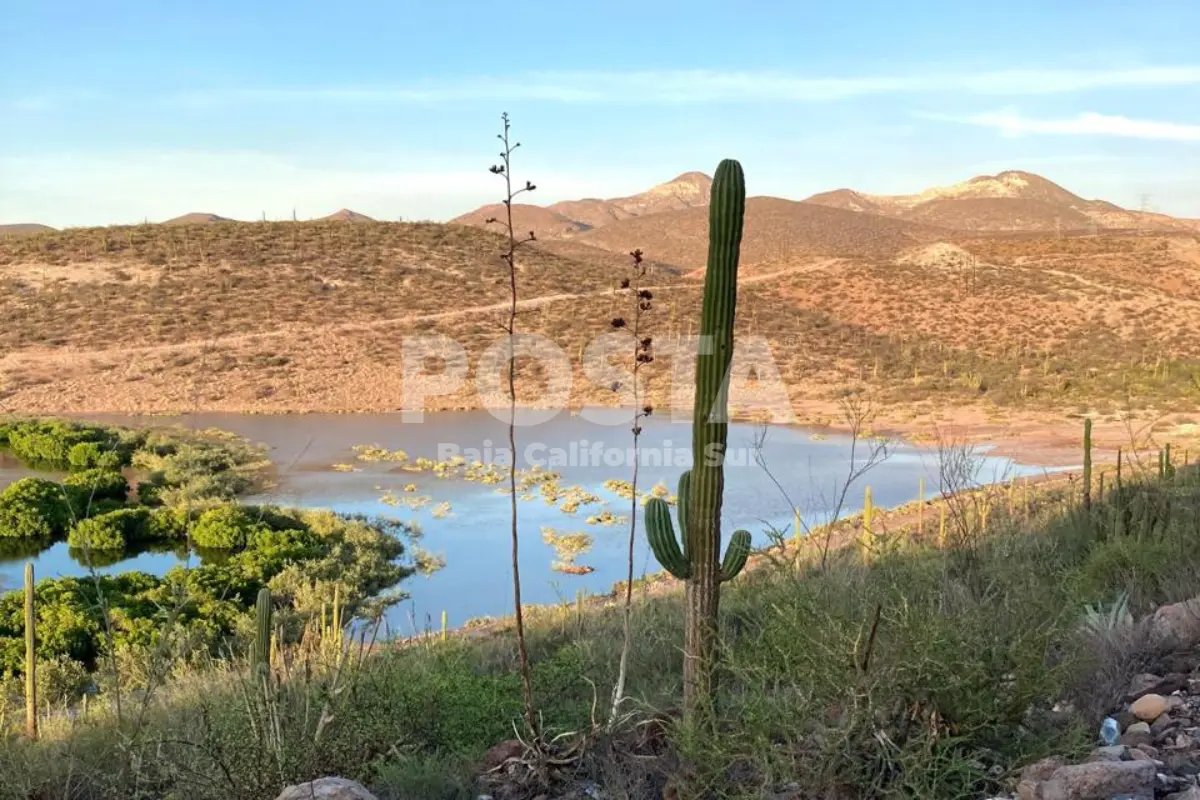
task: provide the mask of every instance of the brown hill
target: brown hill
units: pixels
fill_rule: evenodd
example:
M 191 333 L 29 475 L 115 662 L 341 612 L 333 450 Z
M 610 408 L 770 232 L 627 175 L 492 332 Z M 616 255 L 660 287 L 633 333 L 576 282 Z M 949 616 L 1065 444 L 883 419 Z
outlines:
M 349 209 L 343 208 L 338 211 L 323 218 L 324 220 L 337 221 L 360 222 L 374 222 L 374 218 Z
M 513 204 L 514 227 L 520 236 L 533 231 L 538 238 L 551 238 L 571 235 L 587 230 L 589 226 L 565 216 L 548 208 L 529 204 Z M 505 220 L 506 210 L 503 204 L 497 203 L 484 206 L 450 220 L 450 224 L 459 224 L 479 227 L 498 232 L 503 230 L 503 224 L 488 223 L 488 219 Z
M 934 225 L 976 232 L 1021 230 L 1028 231 L 1085 230 L 1095 222 L 1089 215 L 1079 210 L 1038 199 L 973 197 L 953 198 L 946 197 L 924 202 L 909 210 L 902 218 Z
M 873 195 L 846 189 L 812 195 L 805 202 L 839 208 L 868 212 L 945 227 L 971 231 L 1052 231 L 1098 229 L 1187 230 L 1193 228 L 1188 222 L 1163 215 L 1128 210 L 1107 201 L 1085 199 L 1040 175 L 1018 170 L 1009 170 L 993 175 L 981 175 L 960 183 L 932 188 L 911 195 Z
M 0 235 L 27 235 L 44 232 L 51 232 L 57 229 L 46 225 L 35 223 L 15 223 L 13 224 L 0 224 Z
M 741 260 L 746 265 L 787 262 L 799 257 L 867 255 L 892 253 L 947 233 L 930 227 L 882 216 L 769 197 L 748 198 Z M 582 234 L 577 238 L 588 244 L 619 252 L 640 248 L 649 256 L 691 270 L 706 266 L 708 211 L 704 207 L 630 218 Z
M 210 224 L 224 222 L 233 222 L 234 220 L 210 213 L 204 212 L 192 212 L 165 221 L 161 224 L 168 225 L 199 224 Z
M 575 201 L 565 201 L 553 204 L 549 208 L 571 219 L 584 223 L 590 228 L 600 227 L 611 222 L 636 217 L 708 205 L 711 194 L 712 179 L 702 172 L 692 171 L 682 174 L 671 180 L 653 187 L 647 191 L 626 197 L 603 200 L 592 198 Z
M 535 230 L 538 236 L 549 237 L 568 236 L 630 218 L 707 206 L 711 193 L 712 179 L 704 173 L 691 171 L 632 196 L 606 199 L 592 198 L 558 202 L 548 206 L 520 205 L 514 207 L 518 230 Z M 481 226 L 488 217 L 501 217 L 503 210 L 502 204 L 491 204 L 455 218 L 451 222 Z

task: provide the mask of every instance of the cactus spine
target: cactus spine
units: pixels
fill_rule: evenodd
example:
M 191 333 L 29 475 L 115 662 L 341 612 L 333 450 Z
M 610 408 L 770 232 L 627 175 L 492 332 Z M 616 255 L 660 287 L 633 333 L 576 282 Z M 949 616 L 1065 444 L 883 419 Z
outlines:
M 270 665 L 270 654 L 272 618 L 271 594 L 269 588 L 264 587 L 258 592 L 256 607 L 256 631 L 255 640 L 252 646 L 252 665 L 256 673 L 268 673 Z
M 34 566 L 31 562 L 26 565 L 24 575 L 25 603 L 25 640 L 26 652 L 25 675 L 26 724 L 28 738 L 35 740 L 38 738 L 36 665 L 36 619 Z
M 1091 508 L 1092 500 L 1092 421 L 1089 417 L 1084 419 L 1083 445 L 1083 501 L 1085 508 Z
M 751 540 L 748 531 L 735 531 L 723 560 L 718 564 L 725 453 L 727 440 L 728 372 L 732 357 L 737 294 L 737 276 L 745 209 L 745 180 L 739 162 L 726 159 L 718 165 L 712 186 L 709 214 L 709 244 L 700 327 L 700 347 L 696 359 L 696 382 L 693 409 L 693 469 L 681 477 L 677 504 L 681 532 L 677 540 L 664 501 L 651 499 L 646 508 L 647 537 L 660 563 L 673 575 L 686 581 L 686 611 L 684 645 L 684 712 L 686 721 L 697 722 L 711 715 L 716 682 L 717 628 L 720 583 L 736 576 L 745 565 Z

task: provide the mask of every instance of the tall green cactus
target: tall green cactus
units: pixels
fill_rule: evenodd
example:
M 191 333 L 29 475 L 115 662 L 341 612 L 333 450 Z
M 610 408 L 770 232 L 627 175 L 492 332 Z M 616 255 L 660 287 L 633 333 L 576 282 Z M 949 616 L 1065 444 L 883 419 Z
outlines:
M 1091 418 L 1084 418 L 1083 445 L 1083 474 L 1082 478 L 1083 488 L 1083 501 L 1085 508 L 1090 508 L 1092 503 L 1092 422 Z
M 36 621 L 34 564 L 31 562 L 26 565 L 24 573 L 25 607 L 25 636 L 26 654 L 25 673 L 26 727 L 29 738 L 34 740 L 38 738 L 36 660 Z
M 715 690 L 717 651 L 717 629 L 720 582 L 734 578 L 745 564 L 751 538 L 745 530 L 734 533 L 723 562 L 718 562 L 721 541 L 720 522 L 724 481 L 724 463 L 728 430 L 728 374 L 732 357 L 737 294 L 737 276 L 745 211 L 745 179 L 739 162 L 726 159 L 718 165 L 712 186 L 709 213 L 709 244 L 700 327 L 700 346 L 696 359 L 696 384 L 693 408 L 693 470 L 681 477 L 678 499 L 681 533 L 678 543 L 664 502 L 647 504 L 648 539 L 663 566 L 686 582 L 686 612 L 684 646 L 684 718 L 694 722 L 711 713 Z
M 251 661 L 256 674 L 269 672 L 272 616 L 271 594 L 269 588 L 264 587 L 258 592 L 256 607 L 256 629 L 255 640 L 252 646 Z

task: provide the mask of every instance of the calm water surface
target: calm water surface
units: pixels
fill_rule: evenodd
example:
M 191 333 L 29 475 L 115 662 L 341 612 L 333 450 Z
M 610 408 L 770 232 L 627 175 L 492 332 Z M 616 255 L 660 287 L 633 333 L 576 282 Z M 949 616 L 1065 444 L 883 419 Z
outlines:
M 394 464 L 355 462 L 353 445 L 374 444 L 436 459 L 458 452 L 487 461 L 505 457 L 507 426 L 485 411 L 429 413 L 421 424 L 403 424 L 396 414 L 332 415 L 259 415 L 204 413 L 178 417 L 88 416 L 92 420 L 128 426 L 179 424 L 194 428 L 219 427 L 266 445 L 277 470 L 274 489 L 246 500 L 396 517 L 420 523 L 425 534 L 422 546 L 445 557 L 446 567 L 429 577 L 415 576 L 403 584 L 412 598 L 391 610 L 388 621 L 393 633 L 408 633 L 436 623 L 444 609 L 453 627 L 475 616 L 506 614 L 512 603 L 509 500 L 493 485 L 401 471 Z M 537 462 L 562 474 L 561 488 L 579 484 L 604 498 L 603 505 L 585 505 L 569 515 L 537 498 L 519 503 L 523 601 L 540 604 L 573 598 L 578 590 L 603 593 L 624 576 L 628 525 L 588 525 L 587 516 L 606 509 L 627 517 L 631 502 L 603 488 L 606 478 L 630 478 L 628 412 L 606 412 L 608 425 L 565 412 L 541 424 L 517 429 L 518 467 Z M 752 456 L 759 440 L 766 463 L 811 524 L 826 520 L 850 468 L 850 439 L 838 436 L 823 437 L 803 428 L 769 427 L 748 424 L 731 424 L 722 529 L 747 528 L 762 545 L 768 525 L 790 529 L 792 514 L 787 501 Z M 877 505 L 890 506 L 916 499 L 922 476 L 930 493 L 938 486 L 936 452 L 901 444 L 892 446 L 889 457 L 850 489 L 843 514 L 860 510 L 863 484 L 870 483 Z M 673 489 L 690 456 L 691 424 L 652 417 L 643 423 L 639 490 L 661 481 Z M 0 550 L 0 590 L 20 584 L 24 562 L 32 558 L 39 578 L 86 573 L 62 542 L 38 553 Z M 542 526 L 592 533 L 595 546 L 578 561 L 596 568 L 589 576 L 564 575 L 549 568 L 556 555 L 542 539 Z M 105 572 L 140 570 L 161 574 L 177 563 L 199 564 L 198 557 L 169 552 L 143 552 L 101 569 Z M 1044 471 L 1003 458 L 983 457 L 976 479 L 984 482 Z M 395 508 L 380 501 L 386 489 L 401 495 L 409 482 L 433 501 L 422 509 Z M 642 535 L 640 515 L 635 567 L 637 575 L 659 569 Z M 18 464 L 0 458 L 0 486 L 28 473 Z M 331 465 L 354 462 L 361 472 L 336 472 Z M 437 519 L 432 508 L 445 500 L 452 512 Z M 858 458 L 867 447 L 859 442 Z

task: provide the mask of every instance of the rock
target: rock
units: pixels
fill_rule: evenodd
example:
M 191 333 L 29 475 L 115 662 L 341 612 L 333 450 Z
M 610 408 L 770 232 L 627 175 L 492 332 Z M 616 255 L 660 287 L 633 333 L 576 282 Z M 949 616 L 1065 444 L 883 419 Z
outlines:
M 1128 710 L 1124 710 L 1115 714 L 1114 717 L 1117 721 L 1122 731 L 1126 730 L 1129 726 L 1134 724 L 1140 720 Z
M 1167 710 L 1167 701 L 1164 696 L 1154 693 L 1150 693 L 1142 696 L 1130 706 L 1130 711 L 1140 720 L 1148 722 L 1156 719 Z
M 1098 761 L 1116 761 L 1131 760 L 1130 748 L 1124 745 L 1116 745 L 1099 747 L 1092 751 L 1088 759 L 1089 762 Z
M 482 771 L 487 772 L 495 769 L 506 763 L 511 758 L 521 758 L 525 753 L 525 745 L 517 739 L 501 741 L 487 750 L 482 759 Z
M 1200 787 L 1193 787 L 1181 792 L 1169 795 L 1166 800 L 1200 800 Z
M 1179 722 L 1167 713 L 1163 713 L 1151 723 L 1150 729 L 1153 736 L 1156 741 L 1161 739 L 1167 732 L 1179 726 Z
M 1023 768 L 1020 774 L 1017 790 L 1019 800 L 1036 800 L 1037 796 L 1036 792 L 1038 785 L 1050 778 L 1054 772 L 1066 765 L 1066 760 L 1061 756 L 1052 756 L 1033 763 Z
M 1153 739 L 1149 724 L 1145 722 L 1137 722 L 1128 727 L 1120 739 L 1120 743 L 1132 747 L 1142 744 L 1150 744 Z
M 1165 759 L 1167 769 L 1176 774 L 1183 776 L 1195 776 L 1200 775 L 1200 756 L 1194 754 L 1190 755 L 1186 754 L 1168 754 Z
M 1131 681 L 1125 697 L 1125 702 L 1132 702 L 1147 694 L 1153 693 L 1163 695 L 1168 695 L 1188 686 L 1188 676 L 1178 671 L 1172 671 L 1162 677 L 1151 673 L 1143 673 L 1134 677 Z
M 1150 636 L 1152 644 L 1157 648 L 1188 649 L 1200 643 L 1200 596 L 1190 600 L 1160 607 L 1153 615 L 1150 621 Z
M 1137 761 L 1157 762 L 1157 760 L 1140 748 L 1145 746 L 1140 746 L 1136 748 L 1131 748 L 1129 752 L 1130 760 Z
M 1135 676 L 1131 681 L 1126 693 L 1126 702 L 1132 702 L 1144 695 L 1150 693 L 1160 693 L 1160 684 L 1163 680 L 1160 676 L 1150 673 L 1142 673 Z
M 1162 773 L 1157 773 L 1155 781 L 1156 786 L 1162 793 L 1173 793 L 1182 791 L 1193 785 L 1189 779 L 1184 777 L 1170 775 Z
M 1148 761 L 1100 761 L 1063 767 L 1055 771 L 1049 779 L 1037 786 L 1036 793 L 1032 796 L 1040 800 L 1108 800 L 1116 795 L 1125 796 L 1133 800 L 1153 800 L 1156 775 L 1155 763 Z
M 339 777 L 325 777 L 312 781 L 287 787 L 275 800 L 378 800 L 375 796 L 359 783 Z
M 1159 758 L 1159 751 L 1154 746 L 1144 744 L 1143 745 L 1139 745 L 1134 749 L 1156 760 Z

